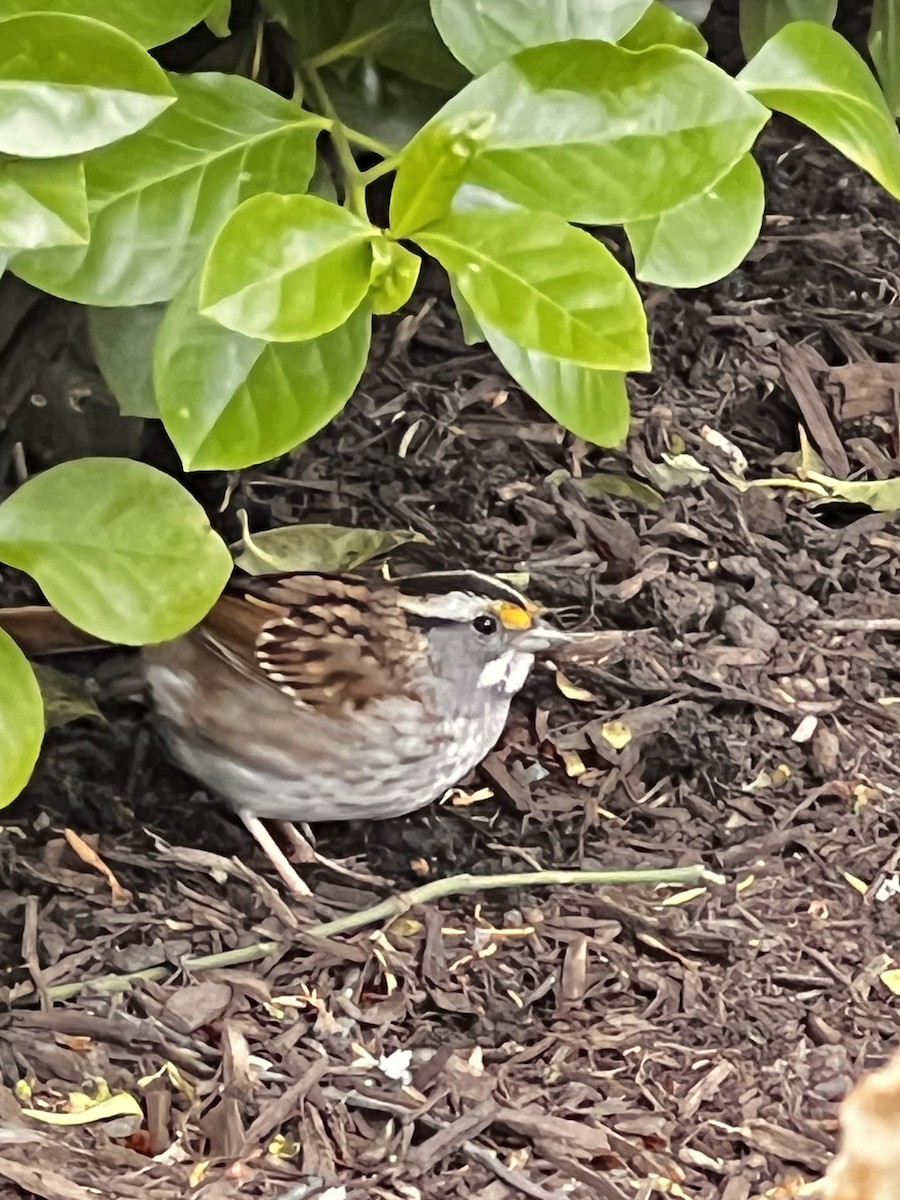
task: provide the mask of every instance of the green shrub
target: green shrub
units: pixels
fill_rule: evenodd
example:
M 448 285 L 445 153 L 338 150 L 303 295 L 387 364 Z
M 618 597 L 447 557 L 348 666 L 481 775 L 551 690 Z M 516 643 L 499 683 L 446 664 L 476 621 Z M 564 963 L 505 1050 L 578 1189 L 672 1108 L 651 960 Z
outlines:
M 235 469 L 275 457 L 310 437 L 342 408 L 365 369 L 373 315 L 394 312 L 409 300 L 424 251 L 445 267 L 468 339 L 486 340 L 516 381 L 563 426 L 603 446 L 622 443 L 629 421 L 625 374 L 650 367 L 646 323 L 636 284 L 604 244 L 581 226 L 622 225 L 639 279 L 670 286 L 700 287 L 735 268 L 759 236 L 764 186 L 751 149 L 774 108 L 804 122 L 900 196 L 896 3 L 877 0 L 870 45 L 889 100 L 862 59 L 830 26 L 836 5 L 828 0 L 744 0 L 740 26 L 751 62 L 735 79 L 705 59 L 705 40 L 679 13 L 709 6 L 656 0 L 430 0 L 264 0 L 234 33 L 221 0 L 0 0 L 0 266 L 49 293 L 88 305 L 96 356 L 125 413 L 160 418 L 187 469 Z M 201 618 L 225 583 L 231 557 L 195 502 L 173 481 L 148 466 L 111 458 L 62 463 L 27 483 L 0 507 L 0 559 L 31 574 L 63 614 L 100 637 L 137 643 L 172 637 Z M 40 697 L 19 651 L 0 634 L 0 803 L 15 795 L 32 769 L 43 731 Z M 393 176 L 387 227 L 371 221 L 368 188 Z M 158 61 L 183 63 L 198 40 L 204 48 L 191 73 L 166 72 Z M 223 40 L 210 51 L 192 27 L 201 22 Z

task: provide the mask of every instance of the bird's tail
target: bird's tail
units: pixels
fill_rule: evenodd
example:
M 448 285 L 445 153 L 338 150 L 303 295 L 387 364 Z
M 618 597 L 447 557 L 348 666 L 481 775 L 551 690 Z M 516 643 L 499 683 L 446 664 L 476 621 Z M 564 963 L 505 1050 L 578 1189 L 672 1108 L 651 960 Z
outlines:
M 108 644 L 76 627 L 50 607 L 27 606 L 0 608 L 0 629 L 6 632 L 18 645 L 23 652 L 31 656 L 38 656 L 104 648 Z

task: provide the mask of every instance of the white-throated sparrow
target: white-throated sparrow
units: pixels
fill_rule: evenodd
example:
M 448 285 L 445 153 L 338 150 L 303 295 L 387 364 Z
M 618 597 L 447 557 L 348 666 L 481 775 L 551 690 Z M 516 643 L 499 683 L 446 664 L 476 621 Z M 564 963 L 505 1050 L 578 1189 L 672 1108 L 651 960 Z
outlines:
M 512 697 L 523 685 L 536 655 L 569 640 L 569 635 L 546 624 L 533 604 L 505 583 L 474 572 L 421 574 L 390 580 L 299 574 L 251 577 L 234 582 L 202 622 L 182 638 L 142 650 L 144 676 L 166 742 L 179 765 L 230 802 L 295 895 L 308 890 L 261 822 L 269 818 L 284 823 L 398 816 L 424 806 L 444 793 L 484 757 L 503 731 Z M 18 623 L 7 609 L 0 622 L 29 651 L 41 649 L 34 624 L 29 638 L 23 609 Z M 53 649 L 66 644 L 61 632 Z M 288 825 L 288 837 L 303 839 Z

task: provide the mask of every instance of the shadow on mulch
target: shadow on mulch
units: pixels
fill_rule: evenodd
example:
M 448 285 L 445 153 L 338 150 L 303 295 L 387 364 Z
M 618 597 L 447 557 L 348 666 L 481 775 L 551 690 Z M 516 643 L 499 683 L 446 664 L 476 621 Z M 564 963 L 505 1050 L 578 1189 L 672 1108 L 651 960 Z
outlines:
M 728 883 L 687 892 L 570 888 L 461 896 L 368 931 L 317 942 L 301 933 L 309 915 L 284 903 L 244 832 L 148 743 L 141 709 L 110 700 L 107 725 L 81 723 L 50 735 L 44 761 L 0 839 L 7 995 L 15 1004 L 0 1021 L 0 1175 L 19 1195 L 153 1197 L 313 1197 L 340 1183 L 349 1197 L 633 1197 L 682 1186 L 688 1195 L 739 1200 L 821 1173 L 833 1150 L 836 1104 L 860 1069 L 880 1063 L 897 1040 L 897 1013 L 883 977 L 897 953 L 898 811 L 898 526 L 887 518 L 846 510 L 825 520 L 793 490 L 734 488 L 719 471 L 668 489 L 658 510 L 619 498 L 588 499 L 576 481 L 600 470 L 654 474 L 664 452 L 686 452 L 712 468 L 724 461 L 707 429 L 726 436 L 749 460 L 748 479 L 782 474 L 803 425 L 834 475 L 898 473 L 898 206 L 829 151 L 771 138 L 766 150 L 770 218 L 750 261 L 718 286 L 687 294 L 647 289 L 656 367 L 633 382 L 636 421 L 627 456 L 603 452 L 562 433 L 514 389 L 485 349 L 465 346 L 440 288 L 381 331 L 379 360 L 341 420 L 293 458 L 235 480 L 227 520 L 243 505 L 256 527 L 304 520 L 412 528 L 433 539 L 417 564 L 529 570 L 533 592 L 568 624 L 628 631 L 603 662 L 567 669 L 568 682 L 544 667 L 517 701 L 504 739 L 468 784 L 492 794 L 378 825 L 320 827 L 323 853 L 354 856 L 399 887 L 455 872 L 706 863 Z M 141 1098 L 142 1114 L 60 1131 L 24 1118 L 11 1088 L 26 1079 L 36 1106 L 54 1108 L 88 1079 Z M 81 863 L 61 837 L 62 826 L 100 833 L 99 851 L 132 897 L 117 908 L 104 878 Z M 317 907 L 334 915 L 368 906 L 382 894 L 318 872 Z M 178 968 L 182 958 L 275 941 L 265 960 L 191 976 Z M 100 976 L 163 966 L 163 978 L 111 996 L 95 987 Z M 70 980 L 86 984 L 81 996 L 38 1012 L 38 994 Z M 120 654 L 77 667 L 102 679 L 120 672 Z M 227 481 L 210 477 L 210 506 L 222 501 Z M 610 739 L 609 721 L 624 722 L 631 740 Z

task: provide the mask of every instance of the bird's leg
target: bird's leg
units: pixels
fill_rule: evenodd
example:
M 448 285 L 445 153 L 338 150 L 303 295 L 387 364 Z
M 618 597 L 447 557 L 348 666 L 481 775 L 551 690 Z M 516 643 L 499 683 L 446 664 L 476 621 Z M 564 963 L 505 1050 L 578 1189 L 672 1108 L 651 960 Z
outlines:
M 303 834 L 292 822 L 280 821 L 276 824 L 287 841 L 295 849 L 296 861 L 307 862 L 315 862 L 330 869 L 336 873 L 352 880 L 370 885 L 389 882 L 367 872 L 355 870 L 344 862 L 325 857 L 316 851 L 312 843 L 313 836 L 308 824 L 303 824 Z
M 312 839 L 304 836 L 291 821 L 277 821 L 275 824 L 294 851 L 294 860 L 300 862 L 311 863 L 319 861 L 319 856 L 315 852 Z
M 298 899 L 311 896 L 312 892 L 301 878 L 266 828 L 261 820 L 246 812 L 239 812 L 240 818 L 275 868 L 291 895 Z

